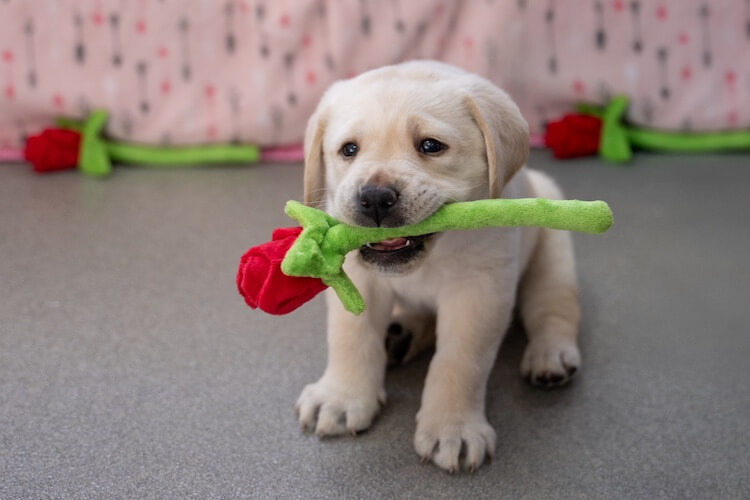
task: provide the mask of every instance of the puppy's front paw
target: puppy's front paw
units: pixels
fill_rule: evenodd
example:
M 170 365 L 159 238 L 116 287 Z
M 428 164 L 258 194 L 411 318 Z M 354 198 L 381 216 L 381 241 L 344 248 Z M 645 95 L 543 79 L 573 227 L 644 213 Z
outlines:
M 574 341 L 552 338 L 537 338 L 531 340 L 526 348 L 521 365 L 522 376 L 530 381 L 533 385 L 545 388 L 557 387 L 567 383 L 580 366 L 580 353 Z
M 361 387 L 333 380 L 329 377 L 323 376 L 318 382 L 305 386 L 295 406 L 302 430 L 314 430 L 319 437 L 338 435 L 349 433 L 354 435 L 369 428 L 381 404 L 385 404 L 386 395 L 384 389 Z
M 493 458 L 496 440 L 495 432 L 481 412 L 468 412 L 460 414 L 447 414 L 440 412 L 427 412 L 420 410 L 417 419 L 417 428 L 414 440 L 415 449 L 423 461 L 432 460 L 435 464 L 451 473 L 456 472 L 462 466 L 472 474 L 483 463 L 486 457 Z

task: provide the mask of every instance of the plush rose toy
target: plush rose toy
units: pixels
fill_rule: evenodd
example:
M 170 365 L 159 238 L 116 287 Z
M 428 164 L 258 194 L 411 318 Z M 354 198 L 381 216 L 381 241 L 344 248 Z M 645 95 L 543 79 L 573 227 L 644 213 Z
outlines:
M 108 176 L 112 170 L 112 163 L 136 164 L 145 167 L 179 167 L 193 165 L 209 165 L 227 163 L 253 163 L 259 160 L 260 150 L 256 145 L 214 145 L 166 147 L 142 145 L 109 140 L 104 133 L 108 115 L 104 109 L 94 110 L 83 122 L 62 118 L 58 120 L 60 128 L 47 129 L 27 139 L 24 156 L 32 165 L 35 172 L 45 172 L 76 168 L 86 175 L 100 177 Z
M 616 163 L 628 162 L 632 157 L 633 148 L 672 153 L 697 153 L 750 150 L 750 130 L 736 130 L 713 132 L 682 132 L 666 131 L 633 126 L 628 124 L 625 118 L 628 107 L 628 98 L 624 96 L 616 96 L 603 107 L 582 104 L 577 106 L 579 114 L 566 115 L 560 120 L 549 123 L 545 137 L 545 145 L 551 149 L 556 158 L 573 158 L 598 154 L 605 161 Z
M 239 291 L 249 306 L 274 314 L 285 314 L 295 309 L 328 286 L 333 288 L 347 310 L 358 315 L 366 308 L 362 297 L 342 269 L 345 255 L 365 244 L 409 236 L 416 236 L 450 230 L 473 229 L 484 227 L 534 226 L 585 232 L 594 234 L 606 231 L 613 223 L 612 211 L 604 201 L 554 200 L 529 198 L 525 199 L 495 199 L 447 204 L 421 223 L 395 228 L 349 226 L 338 221 L 321 211 L 290 200 L 285 207 L 286 213 L 301 224 L 302 228 L 288 228 L 275 230 L 271 241 L 250 249 L 242 256 L 236 280 Z

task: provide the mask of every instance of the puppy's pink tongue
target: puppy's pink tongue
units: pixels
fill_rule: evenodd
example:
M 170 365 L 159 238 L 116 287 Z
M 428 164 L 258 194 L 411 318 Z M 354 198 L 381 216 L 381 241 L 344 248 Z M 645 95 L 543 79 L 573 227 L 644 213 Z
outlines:
M 376 250 L 396 250 L 404 247 L 408 244 L 408 240 L 402 237 L 401 238 L 387 239 L 380 242 L 370 244 L 370 247 Z

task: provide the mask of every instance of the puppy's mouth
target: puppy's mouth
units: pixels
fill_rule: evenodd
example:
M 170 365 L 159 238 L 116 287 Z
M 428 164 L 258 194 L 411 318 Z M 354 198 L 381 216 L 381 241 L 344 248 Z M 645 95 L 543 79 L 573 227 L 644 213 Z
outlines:
M 425 235 L 395 238 L 376 242 L 369 243 L 360 247 L 360 256 L 366 262 L 374 265 L 383 271 L 391 273 L 397 273 L 404 272 L 409 266 L 409 264 L 414 262 L 420 258 L 426 251 L 425 244 L 435 233 Z

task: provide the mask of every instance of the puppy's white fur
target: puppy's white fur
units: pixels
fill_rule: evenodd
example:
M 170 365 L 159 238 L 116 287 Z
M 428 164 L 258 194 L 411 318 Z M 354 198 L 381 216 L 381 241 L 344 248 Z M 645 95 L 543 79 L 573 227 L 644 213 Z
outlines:
M 579 305 L 571 237 L 565 232 L 534 228 L 495 228 L 441 234 L 431 238 L 424 257 L 393 272 L 363 263 L 355 251 L 347 257 L 344 268 L 364 297 L 368 309 L 359 317 L 346 312 L 335 295 L 328 291 L 328 365 L 320 380 L 305 387 L 296 405 L 302 427 L 322 436 L 361 431 L 369 427 L 386 397 L 384 383 L 386 363 L 385 332 L 394 315 L 417 336 L 413 348 L 436 336 L 436 350 L 428 371 L 414 441 L 417 454 L 447 470 L 476 469 L 495 449 L 495 432 L 486 420 L 484 407 L 487 380 L 517 300 L 529 339 L 520 371 L 533 382 L 549 385 L 564 384 L 581 363 L 577 344 Z M 561 198 L 561 194 L 551 178 L 522 167 L 528 155 L 528 127 L 508 95 L 484 79 L 444 64 L 420 61 L 382 68 L 331 86 L 309 122 L 306 137 L 305 201 L 321 205 L 336 218 L 356 224 L 358 211 L 357 192 L 366 182 L 397 184 L 405 223 L 421 221 L 445 203 L 500 196 L 506 198 L 534 197 Z M 437 156 L 419 153 L 417 145 L 424 138 L 436 138 L 448 147 Z M 344 157 L 340 150 L 346 142 L 356 142 L 360 148 L 355 158 Z

